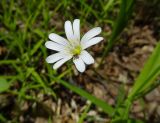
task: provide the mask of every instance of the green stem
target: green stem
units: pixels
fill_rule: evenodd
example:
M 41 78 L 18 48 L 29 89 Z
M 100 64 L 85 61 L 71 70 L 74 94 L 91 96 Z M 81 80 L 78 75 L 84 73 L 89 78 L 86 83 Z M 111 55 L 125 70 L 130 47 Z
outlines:
M 130 100 L 127 99 L 125 103 L 126 107 L 124 112 L 123 119 L 128 119 L 129 115 L 129 112 L 132 104 Z

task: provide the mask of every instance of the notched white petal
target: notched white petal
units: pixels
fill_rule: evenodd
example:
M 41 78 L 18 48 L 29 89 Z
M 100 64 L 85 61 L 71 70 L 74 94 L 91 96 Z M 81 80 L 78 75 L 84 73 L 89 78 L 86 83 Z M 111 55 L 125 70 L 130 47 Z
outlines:
M 90 30 L 82 37 L 81 42 L 81 43 L 85 43 L 86 42 L 97 35 L 101 33 L 102 29 L 100 27 L 96 27 Z
M 55 69 L 55 70 L 62 66 L 63 64 L 72 58 L 72 56 L 66 56 L 66 57 L 60 60 L 53 65 L 53 69 Z
M 80 20 L 79 19 L 75 19 L 73 23 L 73 30 L 75 38 L 79 41 L 80 41 Z
M 73 59 L 73 61 L 78 71 L 82 73 L 83 72 L 85 71 L 85 67 L 86 68 L 84 63 L 82 59 L 80 58 L 76 58 L 78 59 Z
M 45 46 L 49 49 L 56 51 L 63 51 L 65 47 L 62 45 L 51 41 L 47 41 L 45 44 Z
M 70 41 L 74 40 L 75 39 L 73 31 L 72 25 L 70 21 L 66 21 L 64 27 L 65 27 L 65 31 L 67 39 Z
M 96 37 L 94 38 L 93 38 L 86 42 L 85 43 L 81 43 L 82 49 L 86 49 L 87 48 L 100 42 L 103 40 L 103 37 Z
M 66 54 L 58 52 L 58 53 L 53 54 L 47 57 L 46 60 L 48 63 L 54 63 L 61 59 L 65 58 L 66 56 Z
M 52 34 L 49 34 L 49 39 L 59 44 L 66 45 L 68 45 L 69 44 L 67 40 L 64 38 L 54 33 L 50 33 Z
M 87 51 L 83 50 L 80 55 L 80 57 L 84 62 L 84 63 L 88 64 L 86 65 L 93 64 L 94 63 L 94 59 Z

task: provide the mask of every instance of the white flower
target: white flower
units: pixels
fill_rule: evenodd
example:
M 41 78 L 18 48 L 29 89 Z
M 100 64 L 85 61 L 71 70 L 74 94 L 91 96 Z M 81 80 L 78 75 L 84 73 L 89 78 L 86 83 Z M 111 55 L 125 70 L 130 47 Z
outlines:
M 100 27 L 96 27 L 87 32 L 82 38 L 80 41 L 80 21 L 79 19 L 75 19 L 73 23 L 73 27 L 70 21 L 66 21 L 64 26 L 67 39 L 64 38 L 54 33 L 52 33 L 49 35 L 49 39 L 52 41 L 47 41 L 45 44 L 45 46 L 49 49 L 56 51 L 58 52 L 56 53 L 51 55 L 46 58 L 46 61 L 49 63 L 54 63 L 53 68 L 53 69 L 57 69 L 61 66 L 66 62 L 72 58 L 75 65 L 79 72 L 84 72 L 86 67 L 86 65 L 92 64 L 94 63 L 94 59 L 93 58 L 85 49 L 89 47 L 98 43 L 104 39 L 101 37 L 95 37 L 102 32 Z

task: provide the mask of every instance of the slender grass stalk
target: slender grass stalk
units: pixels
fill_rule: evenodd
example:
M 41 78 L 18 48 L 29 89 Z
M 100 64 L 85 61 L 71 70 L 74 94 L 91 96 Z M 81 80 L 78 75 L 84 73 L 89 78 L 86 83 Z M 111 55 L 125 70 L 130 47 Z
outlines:
M 56 98 L 56 95 L 53 90 L 46 85 L 39 75 L 36 71 L 33 71 L 32 74 L 37 81 L 41 86 L 41 87 L 45 88 L 44 89 L 47 93 L 51 93 L 54 98 Z
M 0 63 L 0 65 L 5 64 L 15 64 L 20 63 L 20 60 L 1 60 Z
M 84 119 L 87 117 L 87 113 L 89 110 L 92 104 L 93 103 L 91 103 L 87 105 L 79 120 L 78 119 L 78 123 L 84 123 Z

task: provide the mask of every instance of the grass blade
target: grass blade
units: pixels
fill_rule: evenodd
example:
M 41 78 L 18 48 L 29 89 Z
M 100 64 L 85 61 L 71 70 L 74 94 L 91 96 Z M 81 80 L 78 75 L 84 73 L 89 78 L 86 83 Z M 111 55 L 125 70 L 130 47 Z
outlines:
M 6 79 L 2 78 L 0 78 L 0 93 L 5 91 L 8 90 L 9 86 L 10 88 L 10 84 L 9 81 L 8 83 Z
M 87 113 L 89 110 L 92 104 L 93 103 L 91 103 L 87 105 L 79 120 L 78 119 L 78 123 L 83 123 L 85 118 L 87 117 Z
M 156 79 L 156 76 L 157 78 L 159 74 L 160 76 L 160 54 L 159 56 L 160 48 L 160 43 L 158 43 L 157 46 L 153 52 L 151 56 L 145 65 L 139 76 L 136 81 L 133 88 L 130 93 L 128 97 L 129 99 L 133 99 L 135 95 L 142 92 L 152 85 L 154 80 Z

